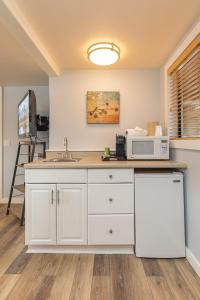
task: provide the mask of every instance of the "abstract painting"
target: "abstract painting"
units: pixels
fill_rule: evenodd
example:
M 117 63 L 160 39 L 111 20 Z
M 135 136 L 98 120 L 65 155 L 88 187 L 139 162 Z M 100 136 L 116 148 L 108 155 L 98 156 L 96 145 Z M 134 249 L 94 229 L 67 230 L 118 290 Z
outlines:
M 88 91 L 87 94 L 87 123 L 90 124 L 119 124 L 120 108 L 120 94 L 119 92 L 109 91 Z

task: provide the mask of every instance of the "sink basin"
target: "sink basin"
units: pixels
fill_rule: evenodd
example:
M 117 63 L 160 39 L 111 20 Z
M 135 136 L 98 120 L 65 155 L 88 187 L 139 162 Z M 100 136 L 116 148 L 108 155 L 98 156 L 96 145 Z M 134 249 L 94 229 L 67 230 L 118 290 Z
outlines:
M 82 159 L 80 158 L 51 158 L 53 159 L 47 159 L 43 161 L 45 162 L 78 162 Z

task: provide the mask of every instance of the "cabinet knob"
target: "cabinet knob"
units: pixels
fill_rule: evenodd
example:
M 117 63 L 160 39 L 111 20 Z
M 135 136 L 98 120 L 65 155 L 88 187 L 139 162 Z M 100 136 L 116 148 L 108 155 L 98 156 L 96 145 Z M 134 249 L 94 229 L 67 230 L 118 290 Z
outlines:
M 112 173 L 111 175 L 110 173 L 109 178 L 112 179 L 113 177 Z
M 113 232 L 112 228 L 111 230 L 110 228 L 109 233 L 112 234 Z
M 109 198 L 109 202 L 113 202 L 113 199 L 111 198 Z

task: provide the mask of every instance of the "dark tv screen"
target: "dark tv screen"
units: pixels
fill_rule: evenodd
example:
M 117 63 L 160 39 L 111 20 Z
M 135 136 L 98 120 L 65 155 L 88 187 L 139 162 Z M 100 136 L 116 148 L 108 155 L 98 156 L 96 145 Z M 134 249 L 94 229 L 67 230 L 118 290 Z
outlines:
M 37 131 L 36 128 L 36 100 L 34 92 L 35 91 L 29 90 L 20 102 L 18 106 L 18 134 L 19 138 L 27 138 L 35 136 Z

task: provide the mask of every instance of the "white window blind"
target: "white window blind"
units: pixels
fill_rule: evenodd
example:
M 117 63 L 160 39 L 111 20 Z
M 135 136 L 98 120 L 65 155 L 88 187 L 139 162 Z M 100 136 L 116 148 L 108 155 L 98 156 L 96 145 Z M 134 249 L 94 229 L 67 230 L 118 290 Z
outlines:
M 191 138 L 200 137 L 200 45 L 198 45 L 187 57 L 170 75 L 170 100 L 169 123 L 169 134 L 170 138 Z

